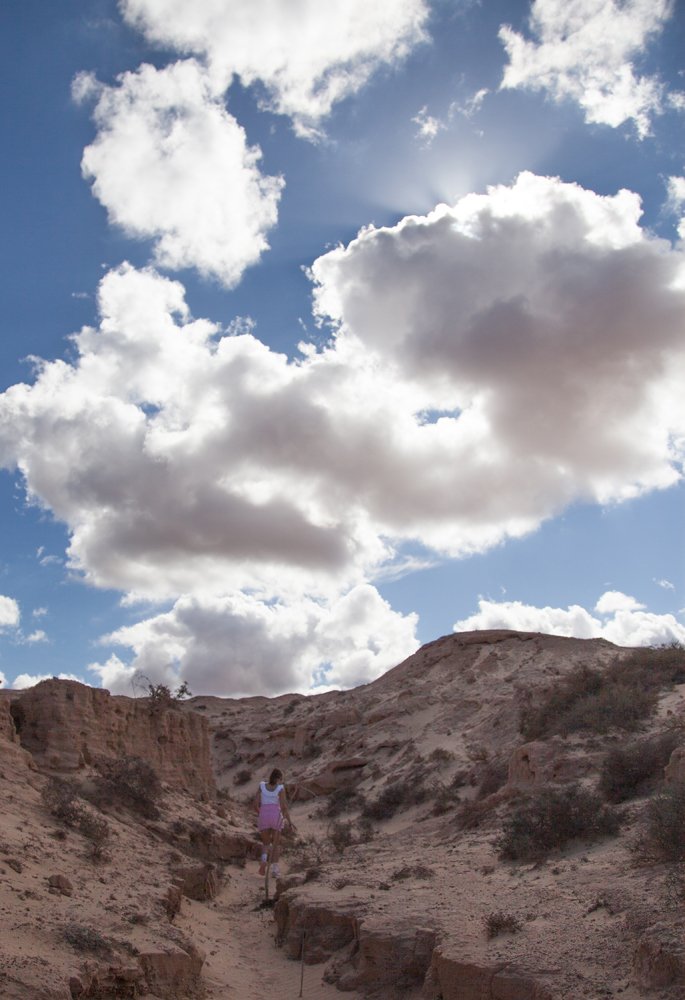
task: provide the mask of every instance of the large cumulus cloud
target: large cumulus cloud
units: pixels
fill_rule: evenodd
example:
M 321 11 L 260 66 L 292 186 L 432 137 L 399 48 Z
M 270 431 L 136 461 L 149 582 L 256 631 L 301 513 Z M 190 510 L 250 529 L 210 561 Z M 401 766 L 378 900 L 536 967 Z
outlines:
M 480 598 L 478 612 L 454 624 L 455 632 L 486 629 L 509 629 L 583 638 L 604 638 L 618 645 L 639 646 L 678 643 L 685 644 L 685 627 L 671 614 L 657 614 L 646 611 L 634 598 L 617 591 L 610 591 L 601 596 L 594 609 L 601 617 L 596 617 L 579 605 L 573 605 L 566 609 L 547 607 L 540 608 L 517 601 L 498 602 Z
M 276 222 L 282 179 L 262 175 L 258 167 L 260 148 L 248 146 L 244 130 L 225 108 L 206 71 L 192 58 L 159 70 L 148 64 L 120 76 L 115 86 L 100 85 L 91 75 L 82 74 L 74 81 L 73 92 L 77 100 L 96 99 L 94 118 L 98 130 L 95 140 L 83 152 L 82 169 L 85 178 L 93 181 L 93 192 L 107 210 L 110 221 L 131 237 L 154 239 L 154 262 L 173 271 L 190 266 L 230 287 L 237 282 L 247 266 L 255 263 L 268 245 L 265 234 Z
M 76 335 L 78 361 L 40 363 L 34 384 L 16 385 L 0 396 L 0 461 L 21 470 L 30 493 L 70 527 L 70 565 L 97 586 L 118 588 L 134 598 L 175 601 L 173 609 L 118 634 L 148 671 L 206 670 L 207 679 L 228 671 L 224 691 L 272 690 L 275 671 L 286 686 L 358 682 L 413 648 L 413 620 L 400 620 L 369 586 L 409 539 L 456 557 L 524 533 L 577 498 L 607 502 L 668 485 L 680 477 L 685 436 L 685 271 L 682 252 L 640 230 L 638 198 L 627 191 L 607 198 L 555 179 L 524 174 L 510 187 L 499 187 L 386 229 L 364 229 L 354 241 L 319 258 L 312 267 L 318 315 L 332 324 L 330 343 L 320 350 L 305 344 L 294 362 L 268 349 L 243 325 L 225 330 L 189 315 L 180 283 L 125 265 L 105 276 L 100 287 L 101 323 Z M 249 689 L 240 658 L 250 645 L 261 651 Z M 354 630 L 342 613 L 347 599 L 358 611 Z M 235 636 L 235 658 L 228 657 L 229 634 Z M 110 662 L 110 676 L 123 677 L 116 661 Z
M 329 113 L 334 103 L 357 91 L 379 65 L 396 63 L 425 37 L 423 27 L 429 14 L 425 0 L 338 0 L 334 3 L 323 3 L 318 0 L 298 0 L 294 3 L 275 3 L 271 0 L 156 0 L 122 0 L 121 9 L 127 21 L 144 32 L 149 40 L 183 52 L 203 56 L 218 90 L 226 89 L 235 73 L 246 86 L 260 80 L 268 94 L 265 104 L 277 112 L 292 116 L 296 129 L 303 135 L 315 135 L 321 118 Z

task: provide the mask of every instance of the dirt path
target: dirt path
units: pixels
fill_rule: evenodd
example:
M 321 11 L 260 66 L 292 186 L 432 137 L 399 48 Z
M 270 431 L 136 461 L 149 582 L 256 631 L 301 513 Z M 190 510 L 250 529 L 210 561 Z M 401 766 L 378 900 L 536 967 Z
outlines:
M 230 880 L 214 903 L 200 903 L 184 900 L 184 912 L 177 918 L 176 925 L 194 939 L 207 953 L 203 974 L 210 1000 L 298 1000 L 300 988 L 300 963 L 288 960 L 284 952 L 275 946 L 276 925 L 273 919 L 273 911 L 256 909 L 263 898 L 263 882 L 256 874 L 256 864 L 248 864 L 245 870 L 230 869 Z M 336 987 L 321 983 L 323 965 L 304 967 L 303 1000 L 339 1000 L 340 994 Z

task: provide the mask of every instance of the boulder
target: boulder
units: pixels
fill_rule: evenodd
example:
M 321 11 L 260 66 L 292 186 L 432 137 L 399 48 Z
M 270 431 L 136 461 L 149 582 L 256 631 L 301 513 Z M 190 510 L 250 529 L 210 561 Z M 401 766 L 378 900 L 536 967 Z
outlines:
M 73 887 L 71 882 L 64 875 L 56 874 L 49 876 L 48 881 L 50 888 L 58 890 L 60 894 L 71 898 L 73 891 Z
M 664 774 L 666 782 L 685 782 L 685 746 L 675 748 L 664 770 Z
M 359 935 L 355 942 L 356 947 L 349 949 L 349 957 L 342 955 L 343 961 L 334 958 L 324 972 L 324 981 L 335 984 L 343 991 L 366 989 L 376 990 L 387 985 L 406 990 L 423 984 L 427 972 L 430 966 L 436 942 L 436 932 L 431 929 L 416 928 L 412 926 L 374 927 L 363 924 L 359 928 Z
M 311 900 L 297 895 L 297 890 L 290 890 L 279 897 L 274 910 L 274 916 L 278 926 L 278 937 L 289 956 L 294 959 L 301 959 L 304 944 L 304 963 L 310 965 L 328 961 L 335 952 L 352 942 L 358 935 L 358 923 L 353 911 L 341 906 L 332 906 L 325 902 Z
M 427 1000 L 437 1000 L 438 996 L 444 1000 L 553 1000 L 553 994 L 547 985 L 536 980 L 533 974 L 513 969 L 509 966 L 492 966 L 450 956 L 437 947 L 433 954 L 431 965 L 425 980 L 422 995 Z
M 564 747 L 563 741 L 556 737 L 546 742 L 532 742 L 518 747 L 510 757 L 508 781 L 509 787 L 524 790 L 530 790 L 551 782 L 560 782 L 577 780 L 595 769 L 596 765 L 591 756 L 584 752 L 573 753 Z
M 664 940 L 660 934 L 653 929 L 643 934 L 637 943 L 633 955 L 632 977 L 635 983 L 639 988 L 649 990 L 685 984 L 685 953 L 682 941 L 672 940 Z
M 363 770 L 369 762 L 362 758 L 343 758 L 329 764 L 324 771 L 313 777 L 306 780 L 306 788 L 316 796 L 330 794 L 338 789 L 352 787 L 364 778 Z
M 218 882 L 214 866 L 210 864 L 202 865 L 188 865 L 174 869 L 174 882 L 181 890 L 183 895 L 193 900 L 204 901 L 216 898 L 218 887 Z

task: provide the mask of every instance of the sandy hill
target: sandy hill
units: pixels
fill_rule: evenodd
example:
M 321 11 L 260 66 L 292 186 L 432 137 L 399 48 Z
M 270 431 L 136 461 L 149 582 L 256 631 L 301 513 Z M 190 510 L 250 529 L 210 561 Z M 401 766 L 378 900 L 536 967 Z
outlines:
M 650 841 L 655 812 L 677 826 L 685 769 L 685 670 L 679 650 L 633 653 L 602 640 L 576 640 L 519 631 L 459 633 L 428 644 L 377 681 L 350 691 L 239 700 L 197 696 L 180 705 L 119 697 L 69 681 L 46 681 L 24 692 L 0 692 L 0 996 L 18 1000 L 67 1000 L 72 997 L 191 996 L 260 1000 L 297 997 L 302 973 L 305 998 L 335 997 L 340 990 L 376 997 L 457 1000 L 569 1000 L 615 996 L 680 998 L 685 980 L 683 862 L 677 846 Z M 274 765 L 284 769 L 297 833 L 286 842 L 275 909 L 258 908 L 265 888 L 256 875 L 258 848 L 249 800 Z

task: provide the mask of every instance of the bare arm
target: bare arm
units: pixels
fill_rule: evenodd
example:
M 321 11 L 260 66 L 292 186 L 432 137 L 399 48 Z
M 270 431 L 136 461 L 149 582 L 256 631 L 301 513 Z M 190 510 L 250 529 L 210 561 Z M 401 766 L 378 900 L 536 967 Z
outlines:
M 258 788 L 255 797 L 253 801 L 253 808 L 256 813 L 260 813 L 261 799 L 261 789 Z
M 287 822 L 292 828 L 293 826 L 292 821 L 289 813 L 286 796 L 284 787 L 280 789 L 279 796 L 279 804 L 281 811 Z

